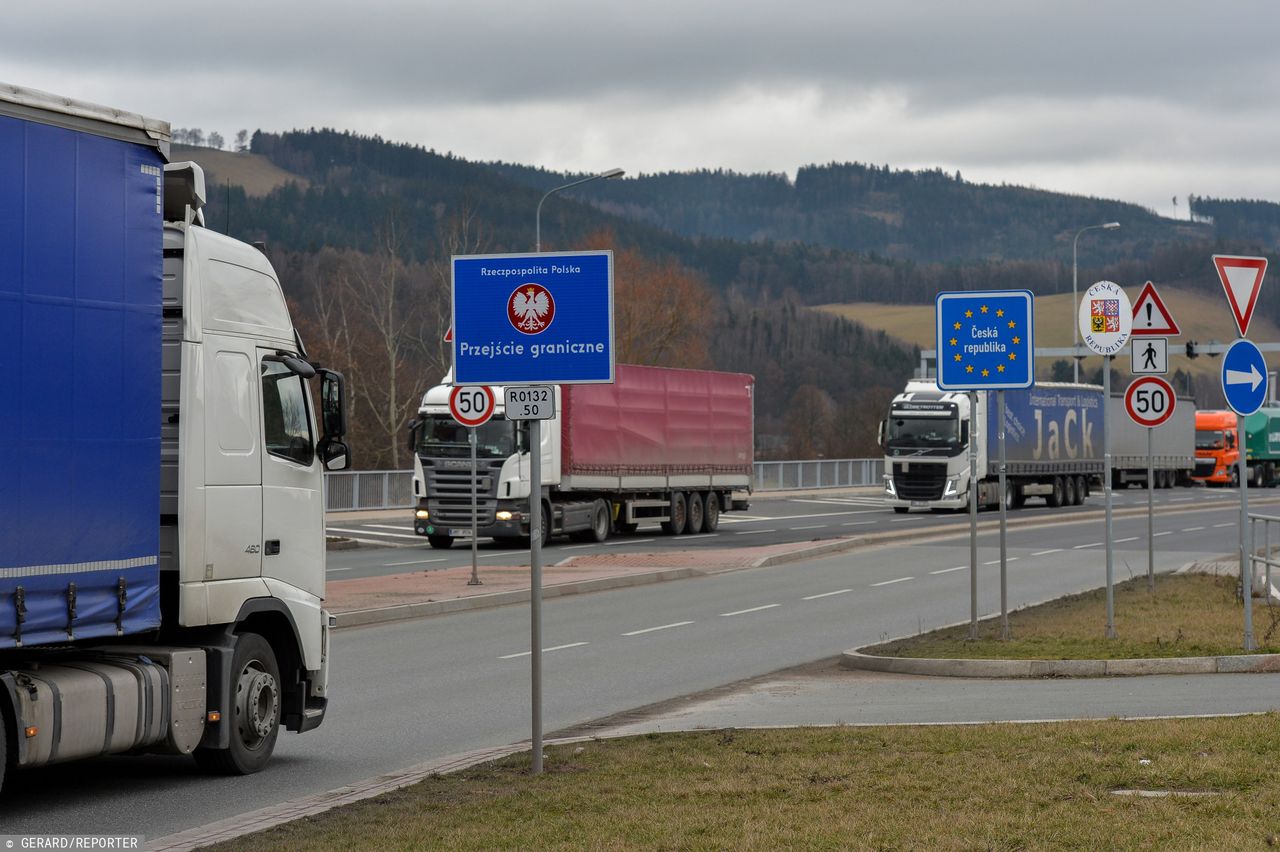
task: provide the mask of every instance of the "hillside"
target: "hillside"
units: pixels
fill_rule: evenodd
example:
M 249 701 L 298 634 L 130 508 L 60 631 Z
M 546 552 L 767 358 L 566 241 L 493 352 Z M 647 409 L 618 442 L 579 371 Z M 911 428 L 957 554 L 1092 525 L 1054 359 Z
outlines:
M 263 156 L 247 152 L 235 152 L 174 144 L 171 159 L 175 162 L 186 160 L 195 160 L 205 169 L 207 190 L 211 196 L 215 195 L 218 187 L 230 184 L 243 190 L 246 195 L 252 198 L 262 198 L 288 183 L 295 183 L 305 190 L 309 184 L 306 178 L 282 169 Z

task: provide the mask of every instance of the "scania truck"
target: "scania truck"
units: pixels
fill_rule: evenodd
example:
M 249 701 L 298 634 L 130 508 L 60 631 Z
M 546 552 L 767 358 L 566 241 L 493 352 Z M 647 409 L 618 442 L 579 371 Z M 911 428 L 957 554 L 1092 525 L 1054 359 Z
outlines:
M 583 541 L 603 541 L 612 534 L 631 534 L 643 523 L 659 524 L 667 534 L 715 532 L 722 512 L 746 507 L 753 476 L 753 377 L 747 374 L 618 364 L 614 383 L 556 386 L 554 418 L 541 424 L 541 540 L 564 533 Z M 528 424 L 504 419 L 504 387 L 493 388 L 499 406 L 491 420 L 476 429 L 477 476 L 473 480 L 468 429 L 454 420 L 449 411 L 450 375 L 425 393 L 409 438 L 414 454 L 415 532 L 437 548 L 449 548 L 458 537 L 471 535 L 473 487 L 476 491 L 476 535 L 511 543 L 529 537 L 530 453 Z
M 322 723 L 328 700 L 329 623 L 324 598 L 323 472 L 347 466 L 342 377 L 308 361 L 275 273 L 262 251 L 204 227 L 204 175 L 194 163 L 170 163 L 168 123 L 37 91 L 0 84 L 0 363 L 10 388 L 0 409 L 0 438 L 9 459 L 0 483 L 0 771 L 6 774 L 61 761 L 127 752 L 190 754 L 208 770 L 232 774 L 254 773 L 268 762 L 281 727 L 302 733 Z

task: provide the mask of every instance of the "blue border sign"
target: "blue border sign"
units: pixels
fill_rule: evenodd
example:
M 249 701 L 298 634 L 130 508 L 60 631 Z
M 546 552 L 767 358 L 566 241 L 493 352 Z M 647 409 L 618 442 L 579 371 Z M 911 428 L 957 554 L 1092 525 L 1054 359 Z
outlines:
M 607 383 L 614 381 L 613 270 L 612 251 L 454 256 L 452 262 L 453 383 L 497 385 Z
M 1266 400 L 1268 391 L 1268 373 L 1264 355 L 1253 342 L 1246 339 L 1237 339 L 1228 349 L 1223 358 L 1222 367 L 1222 385 L 1227 405 L 1240 416 L 1247 416 L 1256 412 Z
M 1034 385 L 1034 296 L 1027 290 L 952 292 L 940 293 L 936 299 L 936 321 L 937 383 L 944 390 L 1002 389 L 1027 388 Z

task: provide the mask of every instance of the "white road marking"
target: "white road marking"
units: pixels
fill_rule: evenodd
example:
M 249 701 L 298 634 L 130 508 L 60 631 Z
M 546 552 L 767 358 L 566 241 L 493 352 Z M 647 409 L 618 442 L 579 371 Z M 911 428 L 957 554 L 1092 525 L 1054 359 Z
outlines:
M 627 637 L 634 636 L 677 627 L 688 625 L 695 623 L 694 621 L 683 621 L 675 623 L 633 631 L 621 634 L 622 636 Z
M 929 572 L 932 575 L 936 575 L 948 573 L 967 569 L 969 566 L 965 565 L 963 566 L 956 566 L 956 567 Z
M 1032 552 L 1031 556 L 1040 556 L 1047 555 L 1059 552 L 1062 552 L 1063 549 L 1050 549 L 1042 551 L 1033 553 Z
M 987 566 L 996 565 L 1000 563 L 999 559 L 983 563 L 983 564 Z M 1006 563 L 1018 561 L 1019 557 L 1006 557 Z
M 1173 498 L 1166 501 L 1170 503 L 1181 502 L 1192 502 L 1195 498 L 1188 497 L 1186 498 Z
M 752 613 L 773 608 L 781 606 L 778 604 L 770 604 L 752 608 L 720 614 L 720 617 L 730 617 L 738 615 Z
M 355 566 L 351 566 L 352 567 L 330 568 L 326 569 L 326 573 L 333 573 L 353 570 Z
M 395 525 L 373 524 L 372 523 L 364 525 L 370 528 L 399 530 L 403 530 L 411 532 L 413 531 L 412 525 Z
M 685 541 L 702 538 L 713 537 L 719 536 L 717 532 L 711 533 L 703 533 L 683 536 L 681 540 Z
M 1158 537 L 1170 535 L 1172 534 L 1172 531 L 1161 532 L 1155 533 L 1153 537 Z
M 733 534 L 740 535 L 749 535 L 767 533 L 777 532 L 777 529 L 766 529 L 764 530 L 738 531 Z
M 802 600 L 808 601 L 847 593 L 852 591 L 852 589 L 842 589 L 839 590 L 803 597 Z
M 1137 541 L 1139 537 L 1128 537 L 1124 538 L 1116 539 L 1114 543 L 1124 543 L 1128 542 Z
M 346 528 L 328 527 L 326 532 L 332 532 L 356 534 L 368 534 L 396 538 L 419 539 L 425 538 L 414 534 L 392 533 L 373 532 L 366 529 L 354 529 Z
M 587 645 L 589 643 L 584 641 L 546 648 L 542 648 L 542 653 L 547 653 L 555 651 Z M 525 651 L 523 652 L 500 656 L 499 659 L 511 659 L 530 656 L 532 651 Z
M 1193 526 L 1195 527 L 1184 528 L 1180 531 L 1185 532 L 1200 531 L 1206 528 L 1203 526 Z
M 1216 528 L 1221 528 L 1237 526 L 1236 522 L 1231 522 L 1229 523 L 1223 523 L 1212 525 Z
M 860 521 L 856 522 L 846 522 L 841 524 L 841 526 L 848 526 L 867 525 L 876 523 L 876 521 Z
M 818 524 L 814 525 L 810 525 L 794 527 L 791 528 L 792 531 L 808 530 L 813 529 L 824 528 L 828 526 L 827 524 Z
M 909 576 L 907 577 L 903 577 L 871 584 L 871 587 L 879 587 L 909 581 L 914 579 L 914 577 Z
M 909 515 L 907 516 L 893 519 L 889 522 L 902 522 L 916 520 L 922 520 L 927 516 L 921 515 Z
M 646 539 L 622 539 L 615 541 L 604 543 L 604 546 L 616 546 L 630 544 L 649 543 L 656 540 L 652 538 Z
M 1094 543 L 1090 543 L 1079 545 L 1074 546 L 1073 549 L 1081 549 L 1093 547 L 1102 546 L 1105 542 L 1096 542 Z
M 413 565 L 425 564 L 445 561 L 444 557 L 431 559 L 408 561 L 402 562 L 384 563 L 384 566 L 389 567 L 395 567 Z

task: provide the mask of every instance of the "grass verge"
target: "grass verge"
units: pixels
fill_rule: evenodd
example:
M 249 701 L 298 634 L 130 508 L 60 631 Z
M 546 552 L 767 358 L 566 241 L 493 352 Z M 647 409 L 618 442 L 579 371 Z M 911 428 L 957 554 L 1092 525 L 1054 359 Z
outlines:
M 1009 613 L 1011 640 L 1001 641 L 999 619 L 987 619 L 979 623 L 979 639 L 968 640 L 969 625 L 943 629 L 863 649 L 865 653 L 897 657 L 985 659 L 1123 659 L 1235 655 L 1243 652 L 1243 606 L 1237 598 L 1237 578 L 1192 573 L 1157 576 L 1155 594 L 1148 594 L 1145 576 L 1114 585 L 1114 608 L 1117 639 L 1105 639 L 1105 590 L 1099 589 Z M 1255 598 L 1252 618 L 1258 653 L 1280 653 L 1280 607 Z
M 927 727 L 737 730 L 644 736 L 548 748 L 545 775 L 529 776 L 527 753 L 448 776 L 432 777 L 415 786 L 215 847 L 236 850 L 413 849 L 900 849 L 1155 848 L 1252 849 L 1280 843 L 1280 717 L 1270 714 L 1240 718 Z M 1187 795 L 1148 798 L 1115 794 L 1134 789 Z

